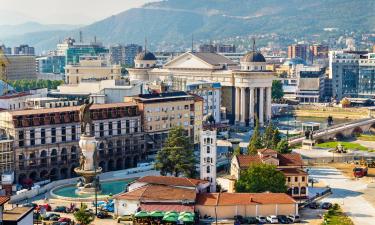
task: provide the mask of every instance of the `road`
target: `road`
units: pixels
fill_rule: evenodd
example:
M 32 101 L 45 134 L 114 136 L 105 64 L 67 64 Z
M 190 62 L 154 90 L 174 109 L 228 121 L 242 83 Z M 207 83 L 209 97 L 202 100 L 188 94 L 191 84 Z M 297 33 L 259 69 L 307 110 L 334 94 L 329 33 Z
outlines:
M 343 209 L 346 214 L 352 219 L 355 224 L 362 225 L 375 225 L 375 209 L 362 195 L 364 194 L 361 192 L 367 188 L 367 184 L 359 180 L 353 180 L 349 179 L 343 175 L 340 171 L 334 168 L 313 168 L 309 172 L 310 176 L 324 182 L 332 188 L 333 194 L 323 200 L 334 203 L 338 203 Z

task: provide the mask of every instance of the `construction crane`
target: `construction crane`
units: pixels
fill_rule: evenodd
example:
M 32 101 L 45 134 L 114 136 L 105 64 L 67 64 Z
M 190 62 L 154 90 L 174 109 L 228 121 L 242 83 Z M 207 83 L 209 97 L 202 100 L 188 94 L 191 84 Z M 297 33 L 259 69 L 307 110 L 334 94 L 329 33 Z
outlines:
M 4 53 L 2 49 L 0 47 L 0 79 L 4 82 L 4 86 L 3 93 L 0 94 L 3 95 L 8 93 L 8 83 L 7 70 L 6 72 L 7 67 L 10 63 L 9 59 L 7 57 Z

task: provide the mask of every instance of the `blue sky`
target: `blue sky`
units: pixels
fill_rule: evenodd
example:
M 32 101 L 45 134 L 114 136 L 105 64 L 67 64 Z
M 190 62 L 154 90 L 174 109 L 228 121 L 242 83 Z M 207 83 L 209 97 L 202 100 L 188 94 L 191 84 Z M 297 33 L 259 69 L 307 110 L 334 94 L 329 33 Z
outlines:
M 5 24 L 9 25 L 18 24 L 31 21 L 47 24 L 89 24 L 134 7 L 139 7 L 145 3 L 153 0 L 0 0 L 0 26 Z

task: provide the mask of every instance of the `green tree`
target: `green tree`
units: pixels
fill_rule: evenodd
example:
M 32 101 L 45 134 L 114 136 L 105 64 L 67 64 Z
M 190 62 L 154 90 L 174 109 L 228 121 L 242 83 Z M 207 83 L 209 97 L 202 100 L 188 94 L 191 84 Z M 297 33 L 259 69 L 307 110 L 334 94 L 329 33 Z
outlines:
M 288 190 L 285 184 L 285 178 L 284 174 L 280 171 L 278 171 L 274 165 L 265 164 L 259 163 L 261 164 L 255 164 L 251 165 L 248 169 L 241 172 L 239 180 L 236 182 L 235 186 L 236 192 L 242 192 L 259 193 L 263 192 L 268 191 L 275 193 L 284 193 Z
M 272 92 L 271 90 L 272 99 L 275 101 L 279 101 L 283 98 L 284 94 L 281 81 L 279 80 L 273 80 L 272 85 L 272 90 L 271 88 Z
M 190 139 L 186 134 L 185 130 L 181 127 L 173 127 L 170 131 L 166 140 L 163 148 L 157 153 L 156 160 L 155 168 L 160 171 L 161 174 L 164 175 L 170 174 L 177 177 L 182 174 L 188 177 L 192 177 L 195 173 L 195 162 L 196 162 Z
M 264 133 L 263 134 L 263 139 L 262 137 L 264 148 L 272 148 L 273 145 L 272 140 L 273 142 L 274 128 L 272 122 L 270 121 L 267 126 Z
M 289 149 L 289 145 L 287 140 L 286 139 L 282 139 L 277 145 L 276 149 L 279 153 L 284 154 L 289 153 L 292 151 Z
M 275 130 L 274 128 L 272 139 L 272 147 L 270 148 L 275 149 L 277 148 L 277 144 L 281 141 L 281 138 L 279 130 L 276 128 Z
M 254 131 L 249 143 L 248 150 L 248 155 L 257 154 L 257 150 L 263 148 L 261 137 L 259 129 L 259 123 L 257 119 L 256 120 L 256 127 L 255 125 Z
M 86 211 L 87 207 L 87 205 L 83 203 L 78 211 L 74 213 L 74 217 L 79 223 L 83 225 L 88 225 L 92 223 L 90 222 L 93 222 L 95 218 L 93 214 L 89 212 Z

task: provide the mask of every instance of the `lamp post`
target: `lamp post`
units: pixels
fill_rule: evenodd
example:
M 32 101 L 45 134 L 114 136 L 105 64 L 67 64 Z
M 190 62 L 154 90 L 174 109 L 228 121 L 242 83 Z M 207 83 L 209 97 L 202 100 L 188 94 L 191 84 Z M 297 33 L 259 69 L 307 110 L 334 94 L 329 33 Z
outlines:
M 95 213 L 96 217 L 98 215 L 97 208 L 98 204 L 97 199 L 97 192 L 98 184 L 98 180 L 96 172 L 97 170 L 97 162 L 94 162 L 94 172 L 95 176 L 94 180 L 95 194 Z M 95 158 L 94 160 L 96 160 Z M 95 150 L 96 152 L 96 149 Z

